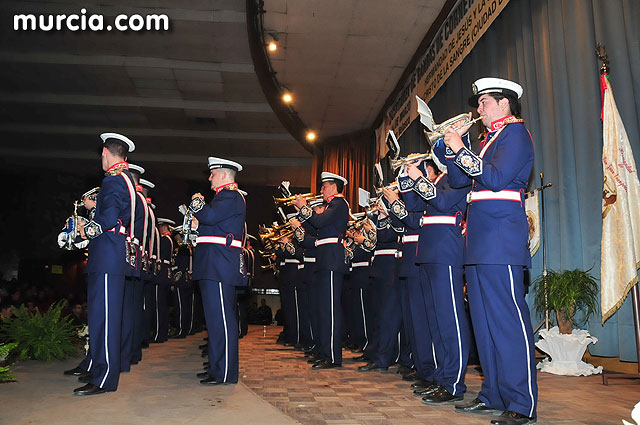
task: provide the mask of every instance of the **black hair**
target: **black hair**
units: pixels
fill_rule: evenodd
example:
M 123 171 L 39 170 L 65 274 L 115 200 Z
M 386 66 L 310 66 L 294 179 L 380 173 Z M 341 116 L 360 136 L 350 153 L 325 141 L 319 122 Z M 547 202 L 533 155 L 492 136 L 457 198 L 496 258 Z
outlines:
M 521 118 L 521 105 L 518 99 L 510 95 L 505 95 L 501 93 L 492 92 L 487 94 L 496 100 L 496 101 L 500 101 L 502 99 L 507 98 L 509 102 L 510 111 L 512 115 L 513 115 L 517 118 Z
M 425 160 L 424 165 L 425 171 L 427 168 L 428 167 L 432 167 L 432 168 L 437 176 L 438 175 L 440 174 L 440 170 L 434 161 L 430 159 L 426 159 L 428 160 Z
M 337 180 L 333 180 L 332 183 L 335 183 L 336 187 L 338 193 L 342 193 L 342 192 L 344 188 L 344 183 L 341 181 Z
M 128 148 L 121 143 L 112 140 L 108 140 L 104 142 L 104 147 L 113 155 L 119 158 L 125 159 L 128 152 Z

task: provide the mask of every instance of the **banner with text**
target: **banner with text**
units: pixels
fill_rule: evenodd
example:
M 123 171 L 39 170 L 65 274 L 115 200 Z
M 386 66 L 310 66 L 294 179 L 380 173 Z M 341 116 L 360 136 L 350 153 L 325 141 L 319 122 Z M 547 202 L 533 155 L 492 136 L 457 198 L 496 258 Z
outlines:
M 458 0 L 438 30 L 434 38 L 424 54 L 406 80 L 402 89 L 391 106 L 386 112 L 383 122 L 376 132 L 379 159 L 386 154 L 385 139 L 389 130 L 393 130 L 398 138 L 417 116 L 415 95 L 428 102 L 451 74 L 468 54 L 476 43 L 507 4 L 510 0 Z

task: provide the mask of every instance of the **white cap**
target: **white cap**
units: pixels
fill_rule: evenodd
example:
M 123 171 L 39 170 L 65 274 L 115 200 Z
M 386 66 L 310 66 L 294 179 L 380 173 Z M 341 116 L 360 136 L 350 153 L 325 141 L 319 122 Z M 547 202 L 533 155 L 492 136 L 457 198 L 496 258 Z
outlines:
M 478 107 L 478 98 L 484 94 L 491 93 L 500 93 L 506 96 L 510 96 L 518 99 L 522 96 L 523 90 L 521 86 L 514 82 L 504 79 L 489 77 L 476 80 L 472 86 L 474 95 L 469 98 L 469 105 L 473 107 Z
M 129 153 L 135 151 L 135 146 L 134 142 L 127 137 L 123 135 L 116 133 L 102 133 L 100 136 L 103 141 L 103 144 L 109 140 L 112 140 L 120 143 L 127 147 Z
M 176 225 L 175 221 L 172 220 L 167 218 L 158 218 L 157 221 L 158 224 L 166 224 L 171 226 L 175 226 Z
M 86 192 L 81 196 L 81 199 L 85 199 L 84 198 L 99 192 L 100 188 L 101 187 L 95 187 Z
M 239 163 L 232 161 L 220 158 L 214 157 L 208 157 L 208 165 L 210 170 L 212 169 L 223 168 L 232 169 L 236 171 L 242 171 L 243 167 Z
M 155 184 L 145 179 L 141 178 L 139 181 L 140 185 L 141 185 L 150 189 L 151 189 L 155 188 Z
M 336 182 L 341 181 L 344 185 L 348 184 L 348 180 L 343 177 L 333 173 L 327 172 L 322 172 L 321 175 L 321 180 L 322 182 L 329 181 L 338 183 Z
M 131 172 L 135 172 L 141 175 L 145 173 L 145 169 L 143 167 L 133 164 L 129 163 L 129 169 Z

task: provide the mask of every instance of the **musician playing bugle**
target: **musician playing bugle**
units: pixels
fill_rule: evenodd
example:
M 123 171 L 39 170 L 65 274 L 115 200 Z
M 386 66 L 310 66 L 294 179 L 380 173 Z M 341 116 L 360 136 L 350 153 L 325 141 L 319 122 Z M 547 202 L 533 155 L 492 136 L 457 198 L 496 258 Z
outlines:
M 470 309 L 480 360 L 485 377 L 480 394 L 469 404 L 457 407 L 462 412 L 480 412 L 494 409 L 504 413 L 490 423 L 504 425 L 536 423 L 537 389 L 533 334 L 528 307 L 525 298 L 524 271 L 532 265 L 528 245 L 528 226 L 524 205 L 524 196 L 534 160 L 533 142 L 520 116 L 521 109 L 519 99 L 523 91 L 521 86 L 514 82 L 497 78 L 482 78 L 475 82 L 469 104 L 475 107 L 489 131 L 479 153 L 474 152 L 463 144 L 460 135 L 467 131 L 468 127 L 447 131 L 443 142 L 450 148 L 451 154 L 447 161 L 451 185 L 457 187 L 474 184 L 469 197 L 465 251 L 465 271 Z
M 340 367 L 342 362 L 342 310 L 331 306 L 341 306 L 342 283 L 347 270 L 347 266 L 344 260 L 344 247 L 342 243 L 349 218 L 349 207 L 341 193 L 347 182 L 345 178 L 334 173 L 324 172 L 320 175 L 322 182 L 321 193 L 327 204 L 325 211 L 320 214 L 314 212 L 303 197 L 298 196 L 293 204 L 299 212 L 298 219 L 302 222 L 308 222 L 318 229 L 317 249 L 317 284 L 319 289 L 320 317 L 319 321 L 322 359 L 312 366 L 315 370 Z

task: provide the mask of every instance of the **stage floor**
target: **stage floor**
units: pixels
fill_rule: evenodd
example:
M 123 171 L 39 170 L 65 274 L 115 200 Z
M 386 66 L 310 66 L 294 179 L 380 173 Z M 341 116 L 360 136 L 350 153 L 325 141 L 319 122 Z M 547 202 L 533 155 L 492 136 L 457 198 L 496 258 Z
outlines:
M 153 345 L 143 351 L 143 361 L 129 373 L 121 375 L 118 392 L 88 397 L 73 397 L 72 390 L 81 385 L 75 378 L 63 376 L 61 371 L 76 366 L 78 359 L 45 363 L 26 360 L 11 367 L 20 382 L 0 384 L 0 424 L 185 424 L 285 424 L 298 422 L 304 424 L 488 424 L 492 417 L 456 414 L 450 405 L 432 407 L 422 405 L 420 399 L 412 395 L 409 384 L 394 373 L 359 372 L 355 369 L 361 364 L 347 360 L 354 355 L 345 350 L 344 368 L 329 370 L 312 370 L 299 352 L 274 343 L 281 327 L 269 326 L 264 338 L 262 326 L 251 326 L 248 335 L 240 341 L 240 384 L 215 387 L 206 387 L 199 384 L 196 375 L 203 360 L 197 347 L 205 333 Z M 631 409 L 640 399 L 640 381 L 616 380 L 609 386 L 602 385 L 602 376 L 582 377 L 562 377 L 539 372 L 538 376 L 539 390 L 538 424 L 621 424 L 622 419 L 630 420 Z M 480 387 L 481 378 L 471 366 L 467 373 L 467 400 L 473 399 Z

